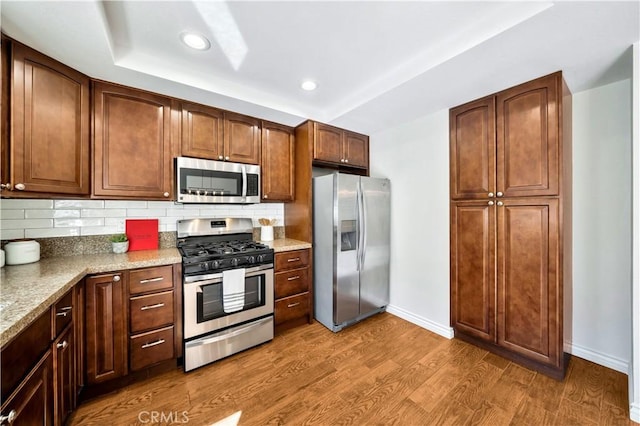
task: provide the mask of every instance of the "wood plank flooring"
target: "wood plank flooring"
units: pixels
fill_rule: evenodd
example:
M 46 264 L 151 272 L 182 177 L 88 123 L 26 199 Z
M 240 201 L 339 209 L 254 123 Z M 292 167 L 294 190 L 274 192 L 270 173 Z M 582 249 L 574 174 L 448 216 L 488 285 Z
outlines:
M 82 404 L 71 417 L 70 425 L 115 425 L 172 424 L 211 425 L 233 415 L 240 416 L 238 425 L 593 425 L 637 425 L 629 420 L 627 376 L 576 357 L 572 358 L 565 381 L 559 382 L 456 339 L 448 340 L 390 314 L 383 313 L 335 334 L 316 323 L 287 331 L 270 342 L 186 374 L 178 369 Z

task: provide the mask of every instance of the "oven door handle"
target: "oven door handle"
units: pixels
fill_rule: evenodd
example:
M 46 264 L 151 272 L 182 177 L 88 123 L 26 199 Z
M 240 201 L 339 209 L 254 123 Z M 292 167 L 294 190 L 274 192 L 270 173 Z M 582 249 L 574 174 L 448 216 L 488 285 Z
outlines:
M 268 317 L 250 324 L 241 328 L 237 328 L 233 330 L 226 331 L 218 333 L 214 336 L 210 338 L 200 339 L 190 342 L 185 343 L 185 347 L 189 348 L 194 347 L 211 344 L 243 334 L 244 334 L 266 323 L 267 322 L 271 321 L 271 317 Z
M 195 284 L 199 285 L 203 285 L 221 282 L 223 277 L 223 273 L 217 273 L 215 274 L 210 274 L 195 276 L 188 276 L 184 278 L 184 283 L 187 285 Z M 245 269 L 245 277 L 249 277 L 253 276 L 258 275 L 264 271 L 271 269 L 273 269 L 273 264 L 271 263 Z

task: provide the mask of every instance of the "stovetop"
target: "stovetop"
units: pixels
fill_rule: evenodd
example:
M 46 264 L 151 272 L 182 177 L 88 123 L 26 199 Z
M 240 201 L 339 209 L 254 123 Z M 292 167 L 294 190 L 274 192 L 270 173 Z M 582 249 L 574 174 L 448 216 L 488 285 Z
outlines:
M 230 241 L 215 241 L 211 242 L 203 241 L 191 244 L 187 243 L 180 248 L 181 254 L 189 261 L 201 259 L 204 260 L 211 260 L 229 255 L 238 254 L 257 254 L 271 249 L 266 245 L 252 241 L 232 240 Z

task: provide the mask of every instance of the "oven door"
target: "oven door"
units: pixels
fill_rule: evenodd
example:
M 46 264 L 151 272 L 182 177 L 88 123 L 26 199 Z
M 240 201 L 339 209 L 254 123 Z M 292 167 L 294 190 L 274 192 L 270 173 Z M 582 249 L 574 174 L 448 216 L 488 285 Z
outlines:
M 245 269 L 244 304 L 242 310 L 230 313 L 224 312 L 222 299 L 223 291 L 223 273 L 207 275 L 205 279 L 184 283 L 184 338 L 188 339 L 271 314 L 274 312 L 274 288 L 273 265 L 264 265 Z

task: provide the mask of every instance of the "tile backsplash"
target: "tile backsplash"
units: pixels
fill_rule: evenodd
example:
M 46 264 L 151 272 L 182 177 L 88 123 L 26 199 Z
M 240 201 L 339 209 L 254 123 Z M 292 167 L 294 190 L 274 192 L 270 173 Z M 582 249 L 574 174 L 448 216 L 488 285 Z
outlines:
M 284 205 L 280 203 L 241 205 L 203 205 L 179 204 L 169 201 L 131 201 L 109 200 L 46 200 L 24 199 L 0 199 L 0 240 L 7 240 L 23 238 L 36 238 L 67 237 L 111 234 L 125 232 L 125 219 L 159 219 L 159 232 L 167 232 L 176 231 L 176 220 L 203 217 L 247 217 L 253 219 L 254 227 L 259 227 L 258 219 L 263 217 L 277 219 L 277 225 L 284 226 Z

